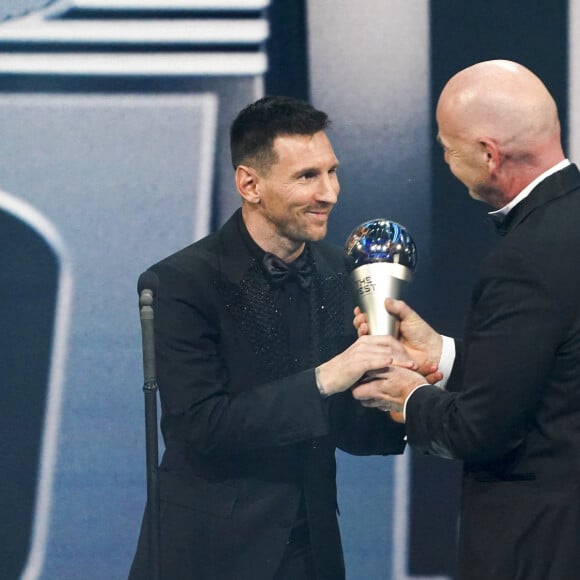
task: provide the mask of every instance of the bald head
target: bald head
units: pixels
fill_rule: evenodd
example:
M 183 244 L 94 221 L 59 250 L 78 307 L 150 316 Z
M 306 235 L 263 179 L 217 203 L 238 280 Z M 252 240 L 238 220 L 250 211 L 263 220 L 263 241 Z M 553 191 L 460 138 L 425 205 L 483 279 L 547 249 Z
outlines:
M 482 143 L 490 143 L 498 149 L 497 163 L 492 167 L 493 171 L 510 171 L 509 183 L 499 184 L 508 199 L 512 193 L 516 194 L 538 175 L 564 158 L 561 144 L 559 119 L 556 105 L 551 95 L 540 79 L 528 69 L 517 63 L 504 60 L 494 60 L 479 63 L 462 70 L 450 79 L 441 93 L 437 108 L 437 120 L 440 133 L 471 147 L 480 147 Z

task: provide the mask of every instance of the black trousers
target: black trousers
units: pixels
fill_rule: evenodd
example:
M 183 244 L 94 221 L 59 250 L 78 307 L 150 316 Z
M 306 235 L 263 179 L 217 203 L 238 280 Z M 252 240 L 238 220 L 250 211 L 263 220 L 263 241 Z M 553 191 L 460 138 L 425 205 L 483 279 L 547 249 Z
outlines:
M 278 570 L 273 580 L 316 580 L 313 556 L 307 525 L 305 524 L 293 531 L 290 537 L 287 548 Z

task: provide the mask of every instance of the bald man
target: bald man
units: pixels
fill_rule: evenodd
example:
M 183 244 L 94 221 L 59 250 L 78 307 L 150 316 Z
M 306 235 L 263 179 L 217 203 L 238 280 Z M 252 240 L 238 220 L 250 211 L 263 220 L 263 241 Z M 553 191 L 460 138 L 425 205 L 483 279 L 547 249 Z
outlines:
M 418 452 L 464 461 L 459 547 L 458 577 L 462 580 L 577 580 L 580 576 L 580 172 L 563 155 L 556 104 L 543 83 L 528 69 L 512 61 L 488 61 L 471 66 L 452 77 L 441 93 L 437 108 L 438 138 L 451 171 L 467 188 L 472 197 L 493 206 L 490 214 L 502 239 L 483 261 L 472 294 L 464 339 L 455 342 L 438 334 L 402 301 L 387 301 L 387 309 L 401 318 L 401 343 L 417 361 L 439 361 L 445 384 L 437 386 L 424 385 L 425 379 L 411 370 L 393 367 L 381 375 L 383 380 L 357 387 L 352 394 L 366 405 L 404 411 L 392 417 L 405 421 L 408 441 Z M 360 334 L 368 331 L 363 315 L 355 319 Z

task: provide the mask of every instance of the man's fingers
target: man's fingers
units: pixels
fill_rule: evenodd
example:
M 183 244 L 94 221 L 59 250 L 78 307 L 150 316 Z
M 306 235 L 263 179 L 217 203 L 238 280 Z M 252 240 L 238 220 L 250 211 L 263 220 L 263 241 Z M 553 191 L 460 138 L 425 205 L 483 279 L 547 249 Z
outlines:
M 361 387 L 356 387 L 352 393 L 354 398 L 360 402 L 362 406 L 370 408 L 377 408 L 384 411 L 401 411 L 402 407 L 399 401 L 382 391 L 375 385 L 371 388 L 366 390 Z
M 400 423 L 404 423 L 404 416 L 401 409 L 401 412 L 397 412 L 391 411 L 390 414 L 392 419 L 396 422 Z
M 404 301 L 400 300 L 396 300 L 388 297 L 385 301 L 385 307 L 389 313 L 394 315 L 401 319 L 405 318 L 412 310 Z
M 443 378 L 443 374 L 439 371 L 438 371 L 425 375 L 425 377 L 426 381 L 430 384 L 434 384 L 442 380 Z
M 363 322 L 358 326 L 357 331 L 358 337 L 364 336 L 368 334 L 369 332 L 369 328 L 367 323 Z
M 359 337 L 363 336 L 369 333 L 369 329 L 366 315 L 362 312 L 358 306 L 354 310 L 354 314 L 353 325 L 357 331 Z

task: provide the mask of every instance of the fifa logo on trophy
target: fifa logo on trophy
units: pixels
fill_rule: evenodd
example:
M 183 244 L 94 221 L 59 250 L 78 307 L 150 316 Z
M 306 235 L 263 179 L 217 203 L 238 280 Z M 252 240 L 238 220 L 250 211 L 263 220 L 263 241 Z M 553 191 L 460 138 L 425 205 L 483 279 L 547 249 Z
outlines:
M 397 322 L 385 309 L 384 302 L 387 297 L 399 298 L 404 284 L 410 281 L 417 262 L 417 252 L 415 244 L 406 228 L 395 222 L 380 218 L 360 224 L 349 236 L 345 245 L 345 252 L 351 273 L 351 277 L 357 293 L 361 310 L 366 313 L 371 334 L 378 335 L 390 334 L 396 336 L 397 332 Z

